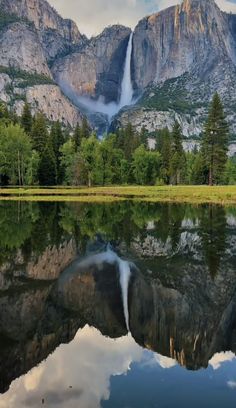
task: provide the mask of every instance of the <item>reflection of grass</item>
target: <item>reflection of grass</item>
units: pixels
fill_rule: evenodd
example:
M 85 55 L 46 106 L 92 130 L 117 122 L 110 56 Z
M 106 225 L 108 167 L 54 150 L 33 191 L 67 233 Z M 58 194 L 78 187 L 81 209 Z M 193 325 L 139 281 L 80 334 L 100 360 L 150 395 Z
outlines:
M 57 188 L 18 188 L 0 189 L 0 200 L 27 201 L 65 201 L 88 202 L 111 202 L 125 200 L 135 200 L 151 202 L 174 202 L 197 203 L 208 203 L 231 204 L 236 204 L 236 186 L 218 186 L 214 187 L 202 186 L 157 186 L 153 187 L 125 186 L 112 186 L 110 187 L 80 188 Z

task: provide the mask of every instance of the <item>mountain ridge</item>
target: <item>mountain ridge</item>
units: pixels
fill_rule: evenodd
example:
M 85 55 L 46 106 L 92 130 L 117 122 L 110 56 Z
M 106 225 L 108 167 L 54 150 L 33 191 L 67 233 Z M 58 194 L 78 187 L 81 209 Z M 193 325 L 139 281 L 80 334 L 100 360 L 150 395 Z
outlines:
M 207 112 L 207 107 L 214 92 L 218 91 L 225 105 L 232 133 L 236 135 L 236 116 L 235 112 L 236 100 L 236 15 L 221 11 L 214 0 L 185 0 L 181 3 L 150 15 L 140 20 L 134 30 L 131 64 L 131 75 L 135 95 L 141 97 L 133 108 L 123 109 L 114 122 L 122 126 L 129 120 L 139 129 L 144 124 L 151 133 L 163 125 L 171 127 L 176 118 L 181 121 L 186 136 L 200 136 L 203 121 Z M 79 105 L 76 98 L 85 97 L 97 102 L 96 108 L 102 100 L 102 104 L 119 103 L 122 79 L 128 42 L 131 31 L 128 27 L 116 25 L 105 28 L 102 33 L 90 39 L 81 34 L 73 20 L 63 19 L 46 0 L 0 0 L 1 12 L 14 13 L 22 20 L 11 23 L 0 32 L 0 65 L 7 67 L 12 66 L 19 69 L 21 67 L 32 74 L 37 73 L 45 75 L 55 81 L 54 86 L 61 92 L 60 88 L 67 97 L 63 96 L 74 111 L 73 115 L 61 112 L 61 121 L 66 116 L 81 117 Z M 0 75 L 0 98 L 9 104 L 15 95 L 9 96 L 5 90 L 10 80 L 4 73 Z M 20 113 L 19 93 L 16 101 L 11 102 L 16 110 Z M 25 33 L 24 40 L 19 44 L 17 36 L 18 32 Z M 38 87 L 43 85 L 45 90 L 44 99 L 47 98 L 47 86 L 53 86 L 37 83 Z M 33 26 L 29 28 L 25 20 L 30 20 Z M 41 95 L 38 105 L 43 105 Z M 37 95 L 34 110 L 37 110 Z M 30 92 L 27 88 L 24 98 Z M 18 91 L 16 85 L 14 93 Z M 48 104 L 53 105 L 53 100 Z

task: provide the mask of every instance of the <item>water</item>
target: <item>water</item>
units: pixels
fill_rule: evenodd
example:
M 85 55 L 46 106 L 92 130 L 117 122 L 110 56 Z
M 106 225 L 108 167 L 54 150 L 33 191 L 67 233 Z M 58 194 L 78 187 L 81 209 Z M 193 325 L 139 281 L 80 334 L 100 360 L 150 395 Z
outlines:
M 236 389 L 236 274 L 236 208 L 207 205 L 202 206 L 135 203 L 118 203 L 105 205 L 66 203 L 0 203 L 0 408 L 53 407 L 107 408 L 200 407 L 210 408 L 235 407 Z

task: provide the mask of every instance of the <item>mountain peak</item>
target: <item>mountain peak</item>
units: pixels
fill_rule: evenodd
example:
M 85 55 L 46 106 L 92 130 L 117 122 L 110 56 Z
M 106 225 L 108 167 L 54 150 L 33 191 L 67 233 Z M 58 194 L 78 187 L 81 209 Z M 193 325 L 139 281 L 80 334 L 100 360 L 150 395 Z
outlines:
M 0 6 L 2 11 L 10 14 L 14 14 L 21 18 L 25 18 L 34 23 L 37 30 L 45 30 L 49 29 L 56 30 L 64 37 L 72 43 L 76 43 L 81 40 L 82 37 L 75 23 L 71 20 L 67 19 L 63 19 L 55 9 L 45 0 L 0 0 Z

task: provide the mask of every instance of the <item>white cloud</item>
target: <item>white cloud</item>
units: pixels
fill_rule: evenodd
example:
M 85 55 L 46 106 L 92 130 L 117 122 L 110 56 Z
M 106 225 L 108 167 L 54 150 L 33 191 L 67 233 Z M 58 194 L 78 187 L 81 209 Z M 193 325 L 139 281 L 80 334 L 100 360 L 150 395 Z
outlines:
M 132 362 L 138 362 L 142 359 L 143 352 L 142 348 L 136 344 L 131 335 L 114 340 L 104 336 L 96 329 L 87 326 L 79 330 L 74 340 L 69 344 L 61 346 L 41 364 L 30 371 L 29 373 L 13 382 L 8 392 L 1 397 L 0 402 L 0 408 L 16 408 L 38 407 L 42 405 L 42 399 L 44 398 L 46 406 L 53 408 L 63 408 L 61 407 L 73 408 L 78 406 L 81 408 L 100 408 L 101 399 L 108 400 L 110 395 L 110 377 L 127 373 Z
M 141 18 L 146 15 L 180 2 L 177 0 L 65 0 L 48 0 L 60 13 L 64 17 L 71 18 L 76 21 L 80 30 L 88 35 L 94 35 L 99 33 L 108 25 L 119 23 L 133 28 Z M 232 11 L 236 12 L 236 6 L 235 1 L 223 0 L 216 0 L 221 8 L 227 11 Z
M 209 362 L 209 366 L 210 364 L 213 368 L 215 370 L 219 369 L 224 362 L 230 362 L 234 360 L 236 358 L 234 353 L 230 352 L 223 352 L 219 353 L 216 353 Z
M 236 389 L 236 381 L 228 381 L 227 383 L 228 387 L 232 389 Z

